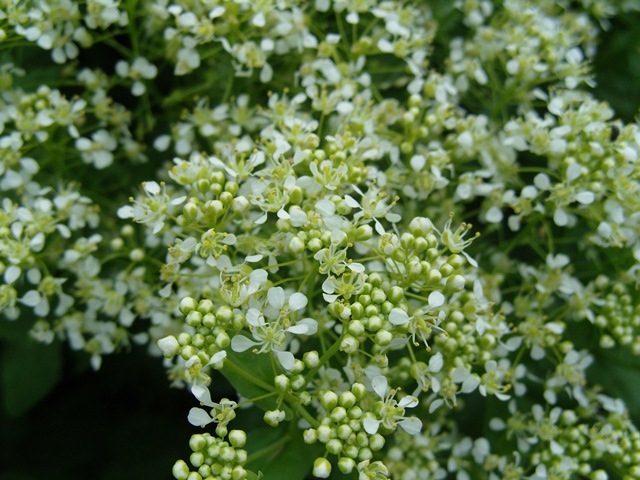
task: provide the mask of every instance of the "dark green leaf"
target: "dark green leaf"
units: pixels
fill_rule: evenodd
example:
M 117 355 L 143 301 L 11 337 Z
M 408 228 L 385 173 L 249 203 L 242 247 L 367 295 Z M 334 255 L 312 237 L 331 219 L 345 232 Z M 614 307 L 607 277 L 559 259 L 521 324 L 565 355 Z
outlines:
M 2 355 L 0 366 L 1 370 L 2 400 L 3 409 L 9 416 L 18 416 L 24 413 L 39 402 L 58 382 L 61 374 L 62 361 L 60 344 L 55 342 L 51 345 L 43 345 L 27 338 L 19 342 L 11 343 L 6 346 Z
M 238 392 L 242 396 L 250 400 L 256 399 L 273 392 L 274 378 L 274 372 L 269 354 L 257 354 L 250 351 L 239 352 L 227 351 L 228 355 L 222 373 Z M 272 410 L 278 408 L 286 412 L 287 419 L 291 418 L 292 412 L 286 405 L 277 403 L 277 393 L 254 401 L 255 404 L 264 410 Z

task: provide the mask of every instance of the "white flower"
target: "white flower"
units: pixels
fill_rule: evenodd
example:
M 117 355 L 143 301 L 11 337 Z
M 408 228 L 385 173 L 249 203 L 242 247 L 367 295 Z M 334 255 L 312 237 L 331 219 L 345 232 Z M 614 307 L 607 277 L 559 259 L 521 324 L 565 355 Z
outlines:
M 375 408 L 376 416 L 367 416 L 363 421 L 363 426 L 366 432 L 372 435 L 376 433 L 381 425 L 390 430 L 394 430 L 399 426 L 408 433 L 412 435 L 418 434 L 422 427 L 422 422 L 416 417 L 404 417 L 405 408 L 415 408 L 418 404 L 418 398 L 408 395 L 402 398 L 399 402 L 395 400 L 396 390 L 389 390 L 387 378 L 382 375 L 378 375 L 371 380 L 372 387 L 375 392 L 381 399 L 380 403 L 382 408 Z

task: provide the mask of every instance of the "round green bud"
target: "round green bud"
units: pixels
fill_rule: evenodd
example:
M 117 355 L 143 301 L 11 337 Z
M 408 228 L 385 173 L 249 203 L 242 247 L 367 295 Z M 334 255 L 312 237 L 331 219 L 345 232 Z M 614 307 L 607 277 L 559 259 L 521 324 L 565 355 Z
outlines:
M 306 384 L 305 378 L 304 376 L 300 374 L 296 374 L 290 378 L 290 386 L 293 391 L 297 391 L 304 387 Z
M 346 335 L 342 340 L 340 346 L 340 350 L 348 354 L 355 353 L 359 349 L 360 343 L 356 338 L 350 335 Z
M 178 340 L 172 335 L 158 340 L 157 344 L 164 357 L 168 358 L 172 358 L 178 353 L 180 349 L 180 345 Z
M 277 391 L 282 392 L 286 392 L 290 387 L 290 382 L 289 378 L 285 375 L 283 374 L 278 374 L 274 379 L 274 385 Z
M 188 465 L 183 460 L 179 460 L 174 463 L 172 470 L 172 473 L 175 479 L 180 480 L 187 480 L 190 471 Z
M 201 452 L 193 452 L 190 456 L 190 462 L 193 466 L 197 468 L 201 466 L 204 462 L 205 457 L 203 453 Z
M 195 452 L 205 449 L 207 445 L 207 441 L 205 436 L 201 434 L 195 434 L 190 437 L 189 445 L 192 451 Z
M 404 298 L 404 291 L 401 287 L 397 286 L 393 286 L 388 290 L 387 295 L 388 300 L 395 305 L 396 305 L 401 302 Z
M 309 351 L 304 353 L 303 358 L 303 360 L 307 368 L 311 369 L 315 368 L 319 366 L 319 354 L 317 351 L 313 350 L 314 351 Z
M 191 297 L 186 297 L 181 300 L 179 305 L 179 309 L 184 315 L 188 315 L 191 311 L 196 310 L 198 306 L 198 302 L 194 299 Z
M 338 405 L 338 401 L 339 397 L 335 392 L 328 390 L 324 390 L 320 396 L 320 403 L 324 409 L 328 412 L 334 409 Z
M 288 247 L 290 252 L 295 255 L 302 255 L 305 249 L 305 243 L 300 237 L 296 236 L 295 236 L 290 239 Z
M 326 444 L 332 437 L 332 428 L 327 425 L 320 425 L 317 430 L 317 437 L 320 442 Z
M 241 465 L 237 465 L 233 468 L 232 475 L 232 480 L 243 480 L 247 479 L 248 475 L 248 472 Z
M 337 433 L 337 437 L 342 440 L 347 440 L 353 433 L 353 432 L 349 426 L 345 424 L 341 424 L 338 428 Z
M 205 480 L 206 479 L 211 475 L 211 466 L 205 463 L 206 464 L 201 465 L 198 470 L 198 474 L 202 476 Z
M 383 290 L 379 288 L 374 288 L 371 293 L 371 298 L 373 303 L 378 304 L 382 304 L 383 302 L 387 300 L 387 296 Z
M 466 279 L 461 275 L 454 275 L 449 277 L 446 285 L 448 289 L 455 292 L 459 292 L 465 289 Z
M 380 346 L 388 346 L 391 342 L 393 339 L 393 334 L 387 330 L 381 329 L 376 332 L 376 334 L 374 340 L 375 343 Z
M 341 457 L 338 461 L 338 468 L 342 474 L 351 474 L 354 469 L 356 465 L 356 462 L 351 458 L 345 457 Z
M 218 425 L 215 429 L 216 435 L 218 435 L 218 437 L 223 438 L 227 436 L 228 432 L 228 428 L 224 425 Z
M 361 383 L 356 382 L 352 385 L 350 390 L 355 396 L 357 400 L 358 400 L 362 399 L 367 392 L 366 387 Z
M 347 409 L 349 409 L 353 406 L 354 406 L 357 401 L 357 399 L 354 393 L 350 391 L 346 391 L 342 393 L 341 393 L 338 401 L 339 405 Z
M 271 410 L 273 411 L 268 411 L 264 413 L 263 419 L 269 426 L 276 427 L 283 421 L 285 420 L 286 415 L 284 411 L 278 410 Z
M 343 445 L 341 441 L 340 440 L 336 438 L 337 439 L 332 439 L 327 442 L 326 446 L 326 450 L 330 453 L 334 455 L 338 455 L 342 450 L 343 449 Z
M 347 416 L 347 412 L 345 408 L 340 406 L 338 406 L 331 410 L 330 416 L 331 420 L 335 423 L 341 423 Z
M 348 412 L 348 417 L 351 419 L 355 420 L 359 419 L 363 416 L 364 412 L 359 406 L 353 406 Z
M 377 433 L 376 433 L 369 438 L 369 449 L 370 447 L 373 452 L 381 450 L 384 447 L 385 443 L 385 439 L 381 434 Z
M 440 266 L 439 270 L 443 278 L 449 277 L 454 272 L 454 268 L 449 264 L 448 263 L 444 263 Z
M 322 249 L 325 246 L 320 238 L 311 238 L 307 243 L 307 247 L 311 252 L 315 253 Z
M 186 315 L 185 322 L 188 325 L 192 327 L 198 327 L 202 322 L 202 314 L 196 310 L 192 310 Z
M 352 335 L 356 337 L 358 337 L 362 335 L 365 331 L 365 327 L 363 323 L 361 321 L 357 320 L 352 320 L 348 325 L 347 331 Z
M 331 464 L 326 458 L 319 457 L 314 461 L 313 470 L 313 475 L 317 478 L 328 478 L 331 473 Z
M 231 341 L 231 339 L 229 335 L 226 331 L 224 331 L 215 336 L 215 343 L 217 347 L 221 349 L 225 349 L 230 345 Z
M 311 428 L 306 430 L 303 433 L 303 441 L 308 444 L 312 444 L 318 441 L 318 433 L 316 429 Z
M 373 458 L 373 453 L 371 449 L 367 447 L 364 447 L 359 450 L 358 458 L 360 461 L 369 460 Z
M 233 447 L 229 446 L 225 446 L 220 449 L 220 452 L 218 458 L 224 462 L 226 463 L 230 463 L 234 461 L 235 459 L 235 450 Z
M 229 441 L 232 446 L 237 448 L 241 448 L 246 444 L 247 436 L 245 432 L 241 430 L 232 430 L 228 435 Z
M 202 478 L 199 473 L 195 472 L 192 472 L 188 475 L 187 480 L 202 480 Z

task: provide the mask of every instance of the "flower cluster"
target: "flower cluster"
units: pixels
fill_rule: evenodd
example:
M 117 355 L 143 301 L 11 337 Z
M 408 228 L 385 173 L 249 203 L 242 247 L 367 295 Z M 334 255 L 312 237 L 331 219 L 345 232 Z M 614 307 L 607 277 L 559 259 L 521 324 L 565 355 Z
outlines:
M 525 0 L 436 2 L 295 0 L 142 2 L 45 0 L 38 2 L 8 2 L 0 6 L 0 47 L 49 51 L 57 84 L 42 86 L 19 55 L 0 66 L 0 189 L 4 195 L 0 212 L 0 307 L 7 321 L 30 322 L 31 337 L 48 344 L 58 339 L 88 353 L 96 370 L 105 356 L 138 343 L 159 357 L 173 386 L 187 388 L 199 403 L 187 414 L 190 424 L 212 431 L 191 436 L 189 464 L 177 460 L 172 471 L 176 479 L 253 479 L 270 465 L 283 466 L 287 447 L 307 461 L 297 477 L 378 479 L 459 478 L 606 478 L 614 472 L 628 479 L 640 476 L 638 412 L 629 411 L 617 390 L 589 371 L 616 348 L 640 356 L 640 129 L 617 118 L 613 108 L 596 97 L 592 64 L 601 31 L 612 17 L 639 8 L 633 2 Z M 215 384 L 224 377 L 236 394 L 220 396 Z M 257 441 L 266 426 L 274 430 L 273 446 Z M 85 55 L 105 58 L 100 67 L 85 66 Z M 264 420 L 260 428 L 248 429 L 245 415 Z

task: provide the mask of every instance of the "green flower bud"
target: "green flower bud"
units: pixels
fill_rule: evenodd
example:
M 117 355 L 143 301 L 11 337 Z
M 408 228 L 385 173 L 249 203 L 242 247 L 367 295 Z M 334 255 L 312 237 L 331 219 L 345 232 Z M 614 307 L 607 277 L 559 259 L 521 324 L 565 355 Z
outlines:
M 338 406 L 331 410 L 330 416 L 331 420 L 335 423 L 341 423 L 347 416 L 347 412 L 345 408 L 340 406 Z
M 327 425 L 320 425 L 317 430 L 317 432 L 318 440 L 322 443 L 326 444 L 332 437 L 332 429 Z
M 386 301 L 387 297 L 385 293 L 382 289 L 378 288 L 374 288 L 371 293 L 371 298 L 374 304 L 381 304 L 385 301 Z
M 342 457 L 338 459 L 338 468 L 342 474 L 351 474 L 354 469 L 356 465 L 356 463 L 352 458 Z
M 247 436 L 245 432 L 241 430 L 232 430 L 229 434 L 228 438 L 231 445 L 236 448 L 242 448 L 246 443 Z
M 339 397 L 335 392 L 328 390 L 324 390 L 320 396 L 320 403 L 324 409 L 328 412 L 334 409 L 338 405 L 338 401 Z
M 308 444 L 312 444 L 318 441 L 318 435 L 317 430 L 311 428 L 306 430 L 303 433 L 303 441 Z
M 201 452 L 193 452 L 190 456 L 190 462 L 193 466 L 197 468 L 201 466 L 204 462 L 205 457 L 203 453 Z
M 367 392 L 366 387 L 361 383 L 355 382 L 352 386 L 350 390 L 355 396 L 357 400 L 358 400 L 362 399 Z
M 283 421 L 285 420 L 286 415 L 284 411 L 278 410 L 271 410 L 273 411 L 268 411 L 264 413 L 263 419 L 269 426 L 276 427 Z
M 319 355 L 317 351 L 313 350 L 313 351 L 306 352 L 303 356 L 303 360 L 308 369 L 312 369 L 318 367 L 319 363 Z
M 386 330 L 382 329 L 381 329 L 376 332 L 376 334 L 374 340 L 375 343 L 380 346 L 388 346 L 391 342 L 393 339 L 393 334 Z
M 179 309 L 184 315 L 188 315 L 191 311 L 196 310 L 198 306 L 198 302 L 196 302 L 196 300 L 191 297 L 186 297 L 181 300 L 179 305 Z
M 175 479 L 180 480 L 187 480 L 190 471 L 188 465 L 183 460 L 179 460 L 174 463 L 172 470 L 172 473 Z
M 336 438 L 337 439 L 332 439 L 327 442 L 326 446 L 326 450 L 330 453 L 334 455 L 338 455 L 342 450 L 343 449 L 343 445 L 341 441 L 340 440 Z
M 365 331 L 365 327 L 363 323 L 361 321 L 357 320 L 352 320 L 348 325 L 348 329 L 347 329 L 350 334 L 356 337 L 358 337 L 362 335 Z
M 283 374 L 278 374 L 274 379 L 274 385 L 277 391 L 281 392 L 285 392 L 289 389 L 290 385 L 290 381 L 288 377 L 287 376 Z
M 349 409 L 353 406 L 354 406 L 357 401 L 357 399 L 354 393 L 350 391 L 346 391 L 342 393 L 341 393 L 338 401 L 339 405 L 347 409 Z
M 313 475 L 317 478 L 328 478 L 331 472 L 331 464 L 326 458 L 319 457 L 314 461 L 313 470 Z

